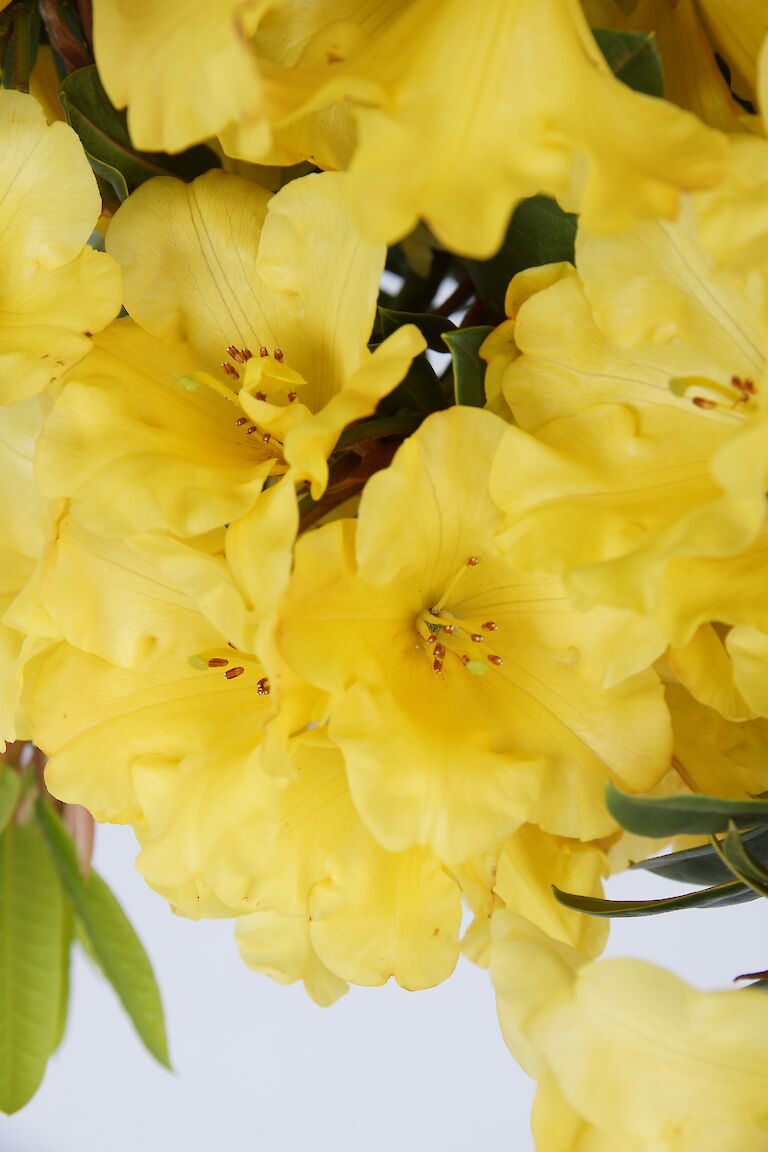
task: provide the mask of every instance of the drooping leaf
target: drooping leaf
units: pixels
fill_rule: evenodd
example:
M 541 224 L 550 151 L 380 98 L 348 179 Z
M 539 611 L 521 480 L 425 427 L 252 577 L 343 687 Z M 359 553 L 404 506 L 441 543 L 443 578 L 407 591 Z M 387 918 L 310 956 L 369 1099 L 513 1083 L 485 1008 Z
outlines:
M 38 801 L 37 817 L 65 890 L 72 904 L 75 915 L 103 972 L 112 985 L 145 1046 L 158 1061 L 168 1068 L 169 1064 L 161 998 L 149 960 L 138 937 L 113 893 L 95 870 L 91 870 L 86 880 L 80 873 L 74 842 L 57 816 L 45 802 Z
M 456 404 L 480 407 L 484 407 L 486 402 L 485 389 L 485 375 L 487 364 L 479 357 L 479 348 L 493 329 L 487 326 L 480 326 L 460 329 L 444 334 L 442 338 L 449 349 L 452 357 L 454 384 L 454 396 Z
M 553 892 L 558 901 L 567 907 L 592 915 L 607 917 L 638 917 L 691 908 L 721 907 L 746 902 L 757 898 L 757 893 L 739 881 L 730 881 L 716 886 L 668 898 L 626 901 L 607 900 L 564 892 L 553 886 Z
M 440 338 L 445 333 L 454 331 L 456 326 L 449 318 L 427 313 L 402 312 L 379 306 L 378 311 L 378 322 L 382 339 L 384 339 L 397 329 L 407 324 L 412 324 L 419 328 L 425 339 L 429 348 L 436 351 L 445 352 L 445 347 Z
M 553 199 L 542 195 L 522 200 L 512 215 L 504 241 L 496 255 L 484 261 L 466 259 L 464 262 L 481 299 L 503 314 L 505 297 L 508 285 L 513 276 L 527 268 L 555 262 L 575 262 L 574 247 L 577 222 L 577 216 L 563 211 Z
M 735 877 L 750 887 L 759 895 L 764 897 L 768 896 L 768 872 L 746 847 L 733 823 L 731 823 L 723 841 L 719 842 L 712 836 L 712 845 Z
M 32 823 L 22 826 L 11 822 L 0 839 L 0 1111 L 15 1113 L 30 1100 L 40 1083 L 49 1057 L 55 1046 L 59 1029 L 62 985 L 63 892 L 60 882 L 39 829 Z
M 642 860 L 632 865 L 633 869 L 653 872 L 668 879 L 684 883 L 707 885 L 713 885 L 729 880 L 732 876 L 732 872 L 722 860 L 712 845 L 708 843 L 699 846 Z M 768 863 L 768 828 L 757 828 L 742 832 L 742 841 L 749 842 L 751 853 L 759 860 Z
M 617 78 L 637 92 L 660 98 L 664 96 L 664 83 L 662 62 L 653 33 L 597 29 L 592 32 L 603 55 Z
M 621 826 L 633 833 L 645 836 L 663 838 L 681 834 L 707 834 L 726 831 L 731 820 L 740 828 L 768 825 L 768 799 L 729 800 L 716 797 L 692 794 L 660 798 L 632 795 L 619 790 L 609 783 L 606 789 L 606 802 L 608 809 Z
M 69 902 L 65 897 L 64 902 L 60 943 L 60 976 L 61 980 L 58 1017 L 52 1049 L 52 1053 L 56 1051 L 60 1045 L 65 1032 L 68 1015 L 70 988 L 70 970 L 72 947 L 74 935 L 74 919 L 72 909 Z
M 125 113 L 114 108 L 103 89 L 96 67 L 92 65 L 73 72 L 64 79 L 59 94 L 59 100 L 68 122 L 77 133 L 95 171 L 112 185 L 117 196 L 122 199 L 147 179 L 159 175 L 172 175 L 189 180 L 220 164 L 216 155 L 205 146 L 197 146 L 177 155 L 140 152 L 133 147 L 128 131 Z
M 11 767 L 7 765 L 0 768 L 0 834 L 4 831 L 14 812 L 20 795 L 22 783 L 21 775 Z

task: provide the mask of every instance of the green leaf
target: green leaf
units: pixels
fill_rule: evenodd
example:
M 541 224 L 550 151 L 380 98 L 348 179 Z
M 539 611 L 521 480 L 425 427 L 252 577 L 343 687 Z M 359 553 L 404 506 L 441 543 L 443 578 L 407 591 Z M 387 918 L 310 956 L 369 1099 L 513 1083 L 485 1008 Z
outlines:
M 446 408 L 446 402 L 438 377 L 423 352 L 414 359 L 404 380 L 388 395 L 381 400 L 377 408 L 377 418 L 387 417 L 403 410 L 419 413 L 423 415 Z
M 101 969 L 114 988 L 142 1041 L 153 1056 L 166 1067 L 170 1067 L 160 995 L 150 963 L 140 941 L 117 900 L 101 877 L 93 869 L 85 879 L 79 870 L 74 842 L 58 817 L 43 800 L 37 803 L 37 817 L 65 890 L 72 904 L 75 914 Z
M 577 222 L 576 215 L 564 212 L 554 200 L 541 194 L 521 201 L 512 215 L 505 238 L 497 254 L 485 261 L 468 260 L 464 262 L 482 300 L 491 305 L 500 313 L 504 314 L 504 301 L 508 285 L 513 276 L 526 268 L 562 261 L 575 262 L 574 247 Z
M 435 351 L 445 352 L 445 347 L 441 340 L 443 333 L 454 331 L 456 326 L 449 318 L 427 313 L 402 312 L 379 306 L 378 319 L 382 340 L 399 328 L 407 324 L 413 324 L 420 330 L 427 342 L 429 348 Z
M 634 91 L 659 98 L 664 97 L 664 83 L 662 63 L 653 33 L 595 29 L 592 34 L 615 76 Z
M 730 823 L 727 834 L 722 842 L 718 842 L 715 837 L 711 838 L 713 847 L 735 877 L 750 887 L 759 895 L 764 897 L 768 896 L 768 872 L 745 846 L 734 824 Z
M 411 411 L 401 411 L 394 415 L 361 421 L 347 427 L 342 433 L 334 451 L 343 450 L 364 441 L 380 439 L 390 436 L 408 436 L 415 431 L 421 422 L 422 417 L 419 413 Z
M 485 389 L 485 381 L 486 363 L 480 359 L 479 348 L 494 328 L 486 326 L 459 329 L 443 334 L 442 338 L 451 352 L 453 365 L 455 403 L 471 406 L 484 407 L 486 402 Z
M 635 863 L 631 868 L 651 872 L 672 880 L 690 884 L 713 885 L 732 879 L 732 871 L 722 860 L 712 845 L 708 843 L 696 847 L 654 857 Z M 768 863 L 768 828 L 755 828 L 742 833 L 742 841 L 749 841 L 751 852 L 760 860 Z
M 126 114 L 114 108 L 103 89 L 96 67 L 92 65 L 70 73 L 63 81 L 59 94 L 59 100 L 68 122 L 77 133 L 95 171 L 112 185 L 118 197 L 122 199 L 147 179 L 159 175 L 173 175 L 189 180 L 213 167 L 219 166 L 218 157 L 206 146 L 197 146 L 177 155 L 140 152 L 133 147 L 128 132 Z
M 64 1036 L 68 1015 L 70 987 L 70 966 L 73 940 L 74 936 L 74 920 L 71 906 L 65 898 L 63 904 L 62 929 L 60 939 L 60 988 L 59 1009 L 56 1028 L 52 1048 L 52 1053 L 57 1050 Z
M 569 908 L 593 915 L 607 917 L 637 917 L 690 908 L 722 907 L 756 899 L 756 893 L 739 881 L 732 881 L 712 887 L 672 897 L 637 901 L 615 901 L 583 896 L 564 892 L 553 886 L 554 895 L 559 902 Z
M 35 64 L 40 40 L 41 24 L 37 0 L 16 0 L 12 7 L 5 10 L 0 18 L 0 43 L 3 49 L 2 82 L 4 88 L 29 92 L 29 78 Z
M 768 800 L 730 800 L 696 794 L 659 798 L 632 795 L 622 792 L 609 783 L 606 790 L 606 802 L 608 809 L 621 826 L 632 833 L 652 837 L 664 838 L 680 834 L 707 834 L 726 831 L 731 820 L 740 828 L 768 824 Z
M 11 767 L 6 765 L 0 769 L 0 834 L 4 831 L 14 813 L 22 789 L 22 776 Z
M 0 839 L 0 1111 L 14 1113 L 26 1104 L 36 1091 L 56 1041 L 60 1016 L 63 897 L 61 885 L 39 830 L 33 823 L 22 826 L 11 823 Z

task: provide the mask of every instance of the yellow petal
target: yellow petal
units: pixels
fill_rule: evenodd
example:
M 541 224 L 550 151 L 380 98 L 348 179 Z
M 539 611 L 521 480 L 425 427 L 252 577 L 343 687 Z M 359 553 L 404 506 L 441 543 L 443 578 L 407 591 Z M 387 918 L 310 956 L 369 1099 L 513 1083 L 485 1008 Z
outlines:
M 0 402 L 9 403 L 40 391 L 89 351 L 91 334 L 105 326 L 120 307 L 120 276 L 114 262 L 103 254 L 84 248 L 100 212 L 100 200 L 94 177 L 76 133 L 61 121 L 48 125 L 40 105 L 31 97 L 14 91 L 0 92 L 0 172 L 0 387 Z
M 256 127 L 262 114 L 262 93 L 258 70 L 246 42 L 268 5 L 251 0 L 201 5 L 189 0 L 165 0 L 162 5 L 142 0 L 127 7 L 108 0 L 94 0 L 94 50 L 99 72 L 109 97 L 118 109 L 128 105 L 128 124 L 132 142 L 142 150 L 176 152 L 216 134 L 231 121 L 242 120 Z M 269 139 L 265 129 L 262 148 Z
M 274 911 L 261 911 L 239 918 L 236 928 L 236 938 L 242 959 L 253 970 L 266 974 L 279 983 L 288 984 L 303 980 L 306 991 L 319 1006 L 327 1007 L 336 1002 L 347 990 L 346 983 L 327 969 L 312 946 L 308 921 L 304 918 L 284 916 Z

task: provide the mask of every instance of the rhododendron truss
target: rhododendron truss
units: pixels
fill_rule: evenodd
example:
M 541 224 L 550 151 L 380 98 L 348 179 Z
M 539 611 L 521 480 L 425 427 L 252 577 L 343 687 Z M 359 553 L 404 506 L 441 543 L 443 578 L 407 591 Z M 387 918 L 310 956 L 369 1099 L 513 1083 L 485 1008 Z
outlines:
M 700 992 L 649 964 L 601 959 L 611 917 L 742 903 L 768 894 L 768 414 L 768 163 L 764 5 L 693 0 L 444 0 L 259 0 L 233 4 L 0 1 L 0 691 L 0 1110 L 14 1112 L 33 1097 L 67 1016 L 66 956 L 78 938 L 109 977 L 147 1049 L 168 1063 L 160 997 L 144 949 L 91 863 L 95 821 L 132 826 L 140 875 L 181 917 L 229 919 L 244 964 L 329 1006 L 352 985 L 425 990 L 450 978 L 461 956 L 489 972 L 507 1045 L 539 1085 L 533 1125 L 538 1152 L 723 1152 L 766 1149 L 764 1002 L 758 992 Z M 631 865 L 689 885 L 683 895 L 617 900 L 612 875 Z

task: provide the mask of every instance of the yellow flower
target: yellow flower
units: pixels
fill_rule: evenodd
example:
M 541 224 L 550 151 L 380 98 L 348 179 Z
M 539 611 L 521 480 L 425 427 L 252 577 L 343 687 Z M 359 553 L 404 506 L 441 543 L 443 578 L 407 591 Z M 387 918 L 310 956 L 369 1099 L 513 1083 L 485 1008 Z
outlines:
M 90 337 L 111 320 L 120 308 L 120 275 L 114 260 L 85 246 L 101 210 L 96 182 L 77 135 L 61 121 L 48 126 L 41 106 L 30 96 L 13 91 L 1 91 L 0 96 L 0 403 L 9 403 L 31 395 L 54 383 L 68 367 L 83 358 L 90 348 Z
M 133 143 L 142 150 L 176 152 L 216 134 L 233 121 L 241 121 L 255 132 L 260 129 L 262 146 L 270 140 L 266 123 L 262 128 L 263 96 L 256 63 L 247 43 L 268 4 L 249 0 L 228 0 L 202 5 L 191 0 L 165 0 L 160 4 L 143 0 L 126 5 L 107 0 L 94 0 L 94 45 L 96 62 L 107 93 L 117 108 L 128 106 L 128 126 Z
M 632 92 L 614 79 L 590 32 L 577 0 L 489 0 L 479 8 L 448 0 L 437 7 L 429 0 L 386 6 L 384 13 L 350 13 L 348 4 L 324 3 L 329 24 L 305 45 L 305 56 L 295 65 L 269 71 L 270 116 L 277 125 L 347 100 L 352 104 L 358 142 L 349 166 L 351 203 L 367 236 L 385 242 L 403 238 L 422 216 L 443 243 L 460 253 L 489 256 L 499 247 L 511 209 L 520 198 L 543 191 L 558 197 L 566 208 L 581 210 L 590 226 L 608 230 L 625 227 L 641 217 L 676 215 L 680 189 L 705 188 L 719 179 L 726 141 L 674 106 Z
M 746 100 L 755 101 L 756 57 L 768 27 L 762 0 L 725 0 L 642 0 L 629 6 L 631 11 L 625 15 L 618 0 L 605 0 L 599 5 L 586 1 L 585 8 L 593 26 L 653 33 L 663 64 L 665 98 L 693 112 L 706 123 L 727 132 L 745 131 L 759 125 L 757 118 L 749 115 L 732 94 L 716 58 L 716 54 L 728 65 L 737 95 Z
M 37 598 L 67 640 L 38 665 L 29 704 L 35 742 L 48 753 L 47 782 L 52 793 L 67 802 L 83 804 L 100 820 L 133 823 L 143 848 L 137 864 L 149 883 L 186 916 L 226 915 L 245 910 L 254 847 L 275 833 L 278 819 L 277 783 L 262 767 L 263 737 L 275 710 L 267 675 L 252 654 L 235 647 L 204 617 L 178 583 L 168 579 L 154 553 L 161 542 L 148 537 L 130 544 L 89 535 L 69 518 L 60 523 L 57 542 L 43 559 Z M 76 707 L 72 699 L 72 685 L 77 685 Z
M 320 496 L 327 480 L 327 459 L 345 425 L 373 412 L 380 398 L 396 387 L 425 343 L 415 326 L 402 327 L 370 354 L 368 347 L 385 250 L 358 237 L 343 202 L 339 176 L 330 173 L 294 180 L 274 196 L 235 175 L 213 171 L 188 184 L 164 177 L 142 185 L 116 214 L 108 233 L 108 248 L 124 269 L 126 310 L 147 332 L 165 342 L 186 341 L 201 369 L 189 383 L 221 392 L 235 405 L 241 439 L 257 432 L 278 464 L 294 466 L 296 480 L 310 480 L 314 497 Z
M 263 950 L 264 912 L 277 913 L 282 919 L 271 921 L 280 940 L 283 920 L 296 926 L 281 944 L 285 979 L 306 978 L 303 959 L 307 948 L 337 979 L 363 985 L 380 985 L 393 976 L 401 986 L 411 989 L 430 987 L 449 977 L 457 960 L 461 907 L 460 888 L 427 849 L 416 847 L 395 854 L 382 849 L 363 825 L 353 805 L 341 755 L 320 731 L 313 731 L 298 740 L 294 752 L 295 776 L 280 793 L 280 827 L 273 843 L 254 846 L 254 878 L 248 896 L 248 907 L 258 911 L 255 920 L 246 919 L 237 928 L 242 955 L 251 966 L 264 969 L 253 953 L 255 940 Z M 267 953 L 266 964 L 274 968 L 275 956 Z M 290 938 L 295 941 L 295 950 L 287 948 Z
M 699 992 L 671 973 L 639 960 L 615 959 L 587 963 L 572 949 L 551 939 L 523 919 L 504 911 L 494 914 L 495 941 L 491 968 L 502 1030 L 509 1047 L 528 1072 L 541 1082 L 533 1116 L 533 1131 L 541 1152 L 576 1152 L 587 1147 L 602 1152 L 648 1152 L 652 1149 L 679 1152 L 763 1152 L 768 1141 L 768 1001 L 759 990 Z
M 654 673 L 647 672 L 612 688 L 598 689 L 585 677 L 595 650 L 615 645 L 620 613 L 574 613 L 557 578 L 521 572 L 499 557 L 493 539 L 500 517 L 488 494 L 488 470 L 506 425 L 484 410 L 456 408 L 432 416 L 400 449 L 391 467 L 373 476 L 362 495 L 358 522 L 340 520 L 301 537 L 297 545 L 294 573 L 279 611 L 278 646 L 295 673 L 331 696 L 329 733 L 344 755 L 355 805 L 378 841 L 391 852 L 428 844 L 441 860 L 456 862 L 492 847 L 527 818 L 558 834 L 590 838 L 612 830 L 601 797 L 606 779 L 617 778 L 633 789 L 647 788 L 666 770 L 669 751 L 668 721 Z
M 685 645 L 702 620 L 730 618 L 707 615 L 710 606 L 687 564 L 702 562 L 697 572 L 727 612 L 739 611 L 720 558 L 738 556 L 755 542 L 764 524 L 768 425 L 765 388 L 766 265 L 759 256 L 749 262 L 740 244 L 733 258 L 727 226 L 739 203 L 748 206 L 747 169 L 759 184 L 768 174 L 768 144 L 749 138 L 734 148 L 733 180 L 714 193 L 690 198 L 678 222 L 644 224 L 618 238 L 581 233 L 577 240 L 578 272 L 553 268 L 548 285 L 540 269 L 532 279 L 524 272 L 511 284 L 508 305 L 514 318 L 514 342 L 521 355 L 504 351 L 503 391 L 521 429 L 510 428 L 491 479 L 493 493 L 507 513 L 508 545 L 524 562 L 561 572 L 579 606 L 608 602 L 655 614 L 667 639 Z M 756 235 L 759 211 L 753 206 L 749 224 Z M 737 579 L 742 588 L 749 578 L 746 566 Z M 763 245 L 768 221 L 761 212 Z

